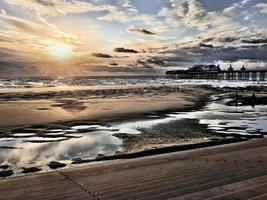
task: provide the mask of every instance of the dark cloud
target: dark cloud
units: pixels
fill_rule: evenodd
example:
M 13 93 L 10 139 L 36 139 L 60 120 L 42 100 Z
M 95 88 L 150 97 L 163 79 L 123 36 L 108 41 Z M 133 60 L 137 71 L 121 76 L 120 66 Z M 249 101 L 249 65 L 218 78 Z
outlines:
M 110 66 L 94 66 L 96 67 L 91 66 L 88 69 L 88 71 L 94 72 L 98 72 L 105 73 L 105 72 L 110 73 L 124 73 L 141 74 L 148 74 L 146 73 L 153 74 L 151 73 L 158 74 L 159 72 L 159 71 L 152 68 L 142 67 L 135 65 L 130 65 L 125 67 L 121 67 L 115 66 L 116 67 Z
M 38 74 L 38 71 L 37 67 L 31 66 L 27 64 L 18 62 L 10 62 L 0 61 L 0 77 L 13 76 L 25 76 L 34 75 Z
M 200 47 L 209 48 L 214 48 L 214 46 L 210 44 L 208 44 L 200 43 L 199 45 Z
M 232 37 L 227 37 L 223 38 L 219 38 L 220 43 L 221 42 L 228 43 L 238 40 L 238 38 Z
M 119 65 L 115 62 L 110 63 L 109 65 L 113 66 L 117 66 Z
M 147 63 L 149 63 L 159 65 L 163 65 L 166 63 L 164 61 L 156 59 L 147 59 Z
M 203 39 L 203 41 L 204 43 L 213 41 L 215 38 L 214 37 L 210 37 L 210 38 Z
M 131 28 L 127 30 L 130 32 L 139 34 L 148 35 L 156 35 L 156 33 L 149 31 L 145 29 Z
M 267 43 L 267 38 L 265 39 L 266 38 L 262 39 L 253 39 L 245 40 L 247 39 L 242 40 L 243 43 L 254 44 L 256 44 Z
M 0 77 L 11 76 L 30 76 L 43 75 L 40 68 L 37 63 L 29 59 L 23 59 L 20 55 L 24 53 L 23 50 L 19 51 L 20 50 L 17 51 L 5 48 L 1 47 L 3 48 L 0 48 Z
M 241 60 L 246 60 L 250 62 L 267 62 L 267 44 L 262 45 L 249 45 L 237 47 L 235 46 L 217 46 L 213 48 L 200 48 L 198 44 L 198 46 L 170 49 L 160 53 L 159 56 L 155 57 L 157 60 L 164 61 L 164 64 L 160 65 L 161 67 L 180 66 L 189 66 L 195 63 L 213 63 L 217 61 L 231 62 L 235 62 Z
M 242 38 L 238 37 L 223 37 L 221 38 L 212 37 L 208 38 L 204 39 L 203 38 L 202 43 L 213 42 L 211 41 L 216 41 L 224 43 L 230 43 L 238 40 Z
M 136 63 L 137 64 L 133 66 L 139 67 L 142 66 L 144 68 L 150 69 L 151 68 L 155 68 L 146 61 L 142 60 L 137 60 Z
M 95 57 L 102 58 L 112 58 L 112 56 L 107 54 L 101 53 L 92 53 L 91 55 Z
M 54 6 L 55 4 L 49 0 L 35 0 L 35 2 L 40 4 L 44 6 Z
M 133 49 L 128 49 L 121 47 L 117 47 L 119 48 L 115 48 L 114 51 L 114 52 L 121 53 L 139 53 L 139 52 Z
M 121 58 L 121 59 L 125 58 L 129 58 L 129 56 L 114 56 L 114 58 Z

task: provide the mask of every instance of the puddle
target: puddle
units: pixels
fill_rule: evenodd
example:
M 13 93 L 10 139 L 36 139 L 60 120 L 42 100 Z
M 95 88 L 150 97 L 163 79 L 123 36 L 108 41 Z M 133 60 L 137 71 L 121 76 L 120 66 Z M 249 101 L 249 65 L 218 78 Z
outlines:
M 230 106 L 226 105 L 227 100 L 227 96 L 218 95 L 211 97 L 209 102 L 202 110 L 189 112 L 176 112 L 159 116 L 155 114 L 148 115 L 145 120 L 138 120 L 125 122 L 111 123 L 104 125 L 91 124 L 89 125 L 85 123 L 80 125 L 65 125 L 61 128 L 42 127 L 42 129 L 38 128 L 25 128 L 26 131 L 16 132 L 0 138 L 0 147 L 7 147 L 0 150 L 0 164 L 8 164 L 13 166 L 14 170 L 20 171 L 21 167 L 26 166 L 32 163 L 44 166 L 49 162 L 54 160 L 69 163 L 72 158 L 94 158 L 101 154 L 106 155 L 113 155 L 117 152 L 122 150 L 123 141 L 112 135 L 117 133 L 130 134 L 140 134 L 141 128 L 149 128 L 159 124 L 166 124 L 176 120 L 191 119 L 198 120 L 200 124 L 204 124 L 215 134 L 219 134 L 225 136 L 242 136 L 258 137 L 267 135 L 267 105 L 245 106 Z

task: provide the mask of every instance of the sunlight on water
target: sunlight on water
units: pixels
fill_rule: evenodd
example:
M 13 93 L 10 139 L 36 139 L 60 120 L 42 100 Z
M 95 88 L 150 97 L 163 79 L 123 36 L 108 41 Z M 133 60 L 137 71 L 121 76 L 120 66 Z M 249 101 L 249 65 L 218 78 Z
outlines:
M 201 84 L 199 85 L 205 84 L 212 85 L 216 87 L 226 87 L 224 86 L 233 87 L 245 87 L 249 85 L 266 85 L 267 83 L 266 81 L 262 82 L 243 81 L 239 81 L 231 80 L 233 81 L 223 80 L 205 80 L 181 79 L 183 80 L 167 78 L 164 76 L 145 77 L 141 76 L 140 77 L 135 77 L 76 77 L 46 77 L 40 78 L 42 77 L 30 78 L 18 78 L 14 79 L 10 78 L 0 78 L 0 88 L 35 88 L 50 87 L 65 88 L 74 86 L 78 87 L 79 86 L 114 86 L 129 85 L 166 84 Z
M 22 132 L 14 133 L 5 138 L 1 138 L 0 143 L 2 149 L 0 153 L 0 163 L 6 163 L 18 166 L 26 166 L 32 163 L 41 163 L 53 160 L 69 160 L 76 157 L 83 158 L 95 158 L 98 154 L 111 155 L 118 151 L 121 151 L 122 145 L 122 140 L 112 136 L 115 133 L 140 134 L 140 128 L 149 128 L 159 124 L 165 124 L 175 120 L 188 119 L 198 119 L 200 124 L 206 124 L 209 130 L 211 130 L 215 133 L 227 136 L 240 135 L 246 136 L 249 135 L 265 135 L 267 132 L 267 118 L 266 114 L 267 110 L 267 105 L 259 105 L 254 107 L 248 106 L 242 106 L 238 107 L 225 105 L 225 99 L 218 100 L 217 96 L 212 96 L 210 102 L 201 111 L 183 112 L 179 112 L 168 114 L 164 116 L 159 116 L 155 115 L 143 120 L 137 120 L 120 123 L 115 123 L 107 125 L 91 125 L 84 124 L 67 127 L 64 129 L 46 129 L 41 132 L 31 130 L 31 132 Z
M 142 134 L 142 129 L 147 128 L 151 128 L 157 125 L 162 125 L 185 119 L 194 119 L 201 124 L 207 125 L 207 129 L 211 131 L 215 135 L 220 135 L 224 137 L 242 136 L 253 137 L 262 136 L 266 137 L 267 131 L 267 105 L 245 106 L 231 106 L 226 103 L 232 99 L 226 94 L 211 96 L 206 106 L 200 110 L 187 112 L 173 112 L 161 114 L 152 113 L 143 119 L 137 119 L 125 121 L 107 122 L 99 124 L 91 122 L 67 123 L 52 127 L 46 126 L 36 127 L 27 127 L 5 133 L 0 139 L 0 164 L 7 164 L 16 167 L 15 173 L 20 173 L 21 167 L 29 166 L 45 166 L 49 162 L 55 160 L 70 164 L 72 159 L 76 158 L 87 159 L 92 159 L 102 155 L 113 155 L 123 151 L 123 140 L 113 135 L 116 134 L 128 134 L 137 135 Z M 253 85 L 257 83 L 241 82 L 236 82 L 193 80 L 173 80 L 160 77 L 147 79 L 129 78 L 118 78 L 114 79 L 106 78 L 101 80 L 90 78 L 77 80 L 76 78 L 68 79 L 40 79 L 30 80 L 25 78 L 16 80 L 9 81 L 6 79 L 0 79 L 0 87 L 4 88 L 23 87 L 55 87 L 59 85 L 73 86 L 108 85 L 140 84 L 155 83 L 166 84 L 164 83 L 185 84 L 211 84 L 215 87 L 232 86 L 230 87 Z M 53 106 L 61 105 L 70 110 L 75 114 L 74 110 L 81 113 L 83 104 L 78 101 L 73 101 L 70 99 L 64 99 L 64 101 L 53 102 Z M 32 107 L 43 109 L 45 113 L 49 113 L 49 109 L 40 102 L 31 100 Z M 89 96 L 94 100 L 94 94 Z M 84 98 L 84 97 L 77 95 L 77 98 Z M 110 97 L 108 92 L 105 97 Z M 32 98 L 29 94 L 26 98 Z M 42 170 L 47 170 L 43 167 Z M 93 112 L 94 106 L 91 112 Z

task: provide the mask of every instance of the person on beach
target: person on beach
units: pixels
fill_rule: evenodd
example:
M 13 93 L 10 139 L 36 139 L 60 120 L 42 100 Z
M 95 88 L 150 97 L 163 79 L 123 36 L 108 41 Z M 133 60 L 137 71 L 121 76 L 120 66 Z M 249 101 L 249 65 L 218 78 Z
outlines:
M 254 92 L 252 95 L 252 99 L 251 103 L 252 107 L 254 107 L 256 102 L 256 96 Z
M 239 99 L 238 94 L 236 91 L 235 98 L 235 106 L 238 106 L 238 97 Z

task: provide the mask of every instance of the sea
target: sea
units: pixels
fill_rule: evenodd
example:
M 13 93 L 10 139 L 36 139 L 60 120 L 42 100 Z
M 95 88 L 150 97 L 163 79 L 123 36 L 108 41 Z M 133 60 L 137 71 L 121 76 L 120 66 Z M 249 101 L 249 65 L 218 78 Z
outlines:
M 262 82 L 254 81 L 248 81 L 230 80 L 232 81 L 224 80 L 214 80 L 192 79 L 179 79 L 169 78 L 165 76 L 103 76 L 84 76 L 80 77 L 76 76 L 77 77 L 10 77 L 0 78 L 0 88 L 35 88 L 58 87 L 66 87 L 73 86 L 71 87 L 88 86 L 110 86 L 133 85 L 161 84 L 173 84 L 202 84 L 211 85 L 215 87 L 245 87 L 251 85 L 266 85 L 267 83 L 266 81 Z

